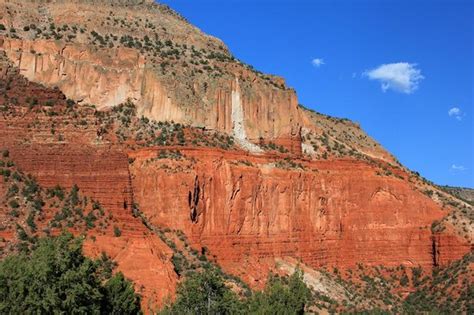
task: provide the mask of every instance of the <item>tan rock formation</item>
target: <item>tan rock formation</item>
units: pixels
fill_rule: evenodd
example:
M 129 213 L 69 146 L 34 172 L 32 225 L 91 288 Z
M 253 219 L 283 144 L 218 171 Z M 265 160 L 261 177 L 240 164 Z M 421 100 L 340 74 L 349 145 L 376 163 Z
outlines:
M 266 76 L 235 60 L 229 53 L 222 42 L 201 32 L 166 7 L 138 1 L 109 2 L 101 1 L 99 6 L 93 1 L 76 0 L 71 2 L 55 1 L 50 2 L 20 1 L 9 1 L 1 4 L 5 13 L 0 16 L 0 22 L 19 30 L 12 34 L 7 31 L 0 35 L 0 47 L 28 79 L 51 87 L 57 86 L 70 98 L 83 103 L 94 104 L 101 109 L 116 105 L 130 98 L 138 104 L 140 114 L 159 120 L 168 120 L 232 133 L 235 124 L 232 114 L 232 94 L 239 93 L 242 107 L 242 121 L 238 123 L 250 142 L 258 143 L 260 138 L 275 140 L 293 150 L 292 140 L 298 139 L 301 122 L 296 96 L 293 90 L 286 88 L 282 79 Z M 72 11 L 81 12 L 79 18 Z M 236 79 L 240 80 L 239 85 L 235 84 Z

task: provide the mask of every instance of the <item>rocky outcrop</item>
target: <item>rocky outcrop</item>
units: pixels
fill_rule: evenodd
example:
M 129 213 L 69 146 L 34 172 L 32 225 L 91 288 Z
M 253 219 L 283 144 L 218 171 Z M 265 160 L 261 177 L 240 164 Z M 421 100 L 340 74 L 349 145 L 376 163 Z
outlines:
M 273 143 L 297 154 L 305 153 L 314 157 L 321 155 L 326 150 L 313 150 L 322 131 L 332 130 L 335 124 L 322 116 L 303 110 L 299 107 L 295 91 L 287 87 L 281 78 L 261 73 L 235 59 L 221 41 L 205 34 L 187 22 L 175 12 L 164 6 L 144 1 L 101 1 L 99 6 L 93 1 L 75 0 L 70 2 L 56 1 L 49 2 L 23 1 L 13 1 L 3 4 L 4 14 L 0 16 L 0 22 L 16 29 L 14 33 L 0 31 L 0 46 L 28 79 L 50 86 L 57 86 L 70 98 L 83 103 L 95 104 L 98 108 L 103 109 L 119 104 L 130 98 L 138 105 L 138 114 L 159 120 L 168 120 L 233 134 L 244 149 L 256 152 L 261 150 L 254 144 Z M 382 148 L 368 138 L 359 128 L 344 121 L 329 137 L 339 144 L 364 154 L 394 162 L 393 158 Z M 72 12 L 81 11 L 81 18 Z
M 376 142 L 365 134 L 357 124 L 304 110 L 299 106 L 295 92 L 280 79 L 259 73 L 233 58 L 221 42 L 202 33 L 171 11 L 146 1 L 101 1 L 101 6 L 93 1 L 13 1 L 1 2 L 0 22 L 19 31 L 0 31 L 0 46 L 8 60 L 0 56 L 0 148 L 8 148 L 13 161 L 26 173 L 31 173 L 46 189 L 57 184 L 69 189 L 76 183 L 84 194 L 97 200 L 113 214 L 114 222 L 122 231 L 122 237 L 99 233 L 85 244 L 86 253 L 94 256 L 106 251 L 143 295 L 145 309 L 173 296 L 178 278 L 172 267 L 170 247 L 150 231 L 150 225 L 183 231 L 193 246 L 254 287 L 260 287 L 277 261 L 300 260 L 310 268 L 327 267 L 350 268 L 359 263 L 370 265 L 431 267 L 445 264 L 471 251 L 472 236 L 462 239 L 455 228 L 432 232 L 432 222 L 443 220 L 452 209 L 435 202 L 432 185 L 415 178 Z M 169 124 L 162 129 L 159 122 L 131 117 L 133 110 L 126 108 L 111 119 L 107 110 L 129 98 L 136 103 L 138 114 L 160 120 L 170 120 L 199 128 L 190 128 Z M 207 138 L 202 129 L 212 129 L 233 135 L 240 148 L 236 148 L 232 138 L 215 133 Z M 136 202 L 147 220 L 141 221 L 131 208 Z M 181 145 L 173 147 L 158 146 L 175 137 Z M 95 104 L 100 111 L 71 102 L 68 98 L 83 104 Z M 213 139 L 218 139 L 224 150 L 211 147 Z M 210 147 L 200 148 L 192 143 L 204 143 Z M 32 21 L 40 32 L 31 30 Z M 0 194 L 6 189 L 0 185 Z
M 254 287 L 261 287 L 268 274 L 281 258 L 300 260 L 314 269 L 322 266 L 349 268 L 357 264 L 396 266 L 400 264 L 427 268 L 448 263 L 471 250 L 469 241 L 458 237 L 455 230 L 449 229 L 433 234 L 432 223 L 445 217 L 450 210 L 444 209 L 424 193 L 403 169 L 393 167 L 380 160 L 359 160 L 354 157 L 323 160 L 305 159 L 296 154 L 269 152 L 251 154 L 247 151 L 184 146 L 168 147 L 143 147 L 132 141 L 122 142 L 112 135 L 118 133 L 113 124 L 106 123 L 108 114 L 86 107 L 69 106 L 64 95 L 57 90 L 47 89 L 20 76 L 17 70 L 0 62 L 0 109 L 0 148 L 8 148 L 10 157 L 20 169 L 33 175 L 43 187 L 49 188 L 58 184 L 69 189 L 75 184 L 80 187 L 81 193 L 99 201 L 114 217 L 113 223 L 121 229 L 122 236 L 116 237 L 111 233 L 95 233 L 95 241 L 88 240 L 85 245 L 86 252 L 93 257 L 105 250 L 118 264 L 118 269 L 135 282 L 137 290 L 144 295 L 144 309 L 162 303 L 164 298 L 173 296 L 178 278 L 171 264 L 172 251 L 135 216 L 131 206 L 137 203 L 151 225 L 183 231 L 195 249 L 203 249 L 227 271 L 241 277 Z M 106 125 L 110 130 L 103 131 L 110 137 L 102 138 L 102 129 Z M 180 154 L 166 155 L 177 150 Z M 6 189 L 0 185 L 0 194 Z M 5 231 L 3 237 L 12 236 Z
M 303 119 L 301 134 L 302 142 L 302 150 L 304 154 L 316 158 L 320 158 L 324 153 L 337 156 L 358 155 L 361 157 L 368 157 L 386 161 L 392 164 L 398 164 L 400 163 L 375 140 L 369 136 L 361 129 L 360 125 L 347 119 L 328 116 L 300 106 Z
M 68 44 L 55 41 L 40 40 L 32 41 L 5 38 L 0 40 L 0 47 L 4 50 L 11 61 L 20 69 L 20 73 L 32 81 L 59 88 L 67 97 L 84 104 L 93 104 L 100 109 L 106 109 L 130 99 L 138 104 L 138 113 L 157 120 L 168 120 L 217 130 L 235 135 L 245 148 L 255 152 L 260 150 L 250 142 L 256 143 L 262 138 L 273 140 L 293 151 L 298 150 L 299 145 L 299 111 L 295 94 L 292 90 L 259 89 L 258 85 L 250 87 L 247 83 L 239 83 L 237 78 L 222 81 L 208 97 L 210 103 L 206 106 L 205 102 L 183 105 L 178 103 L 173 93 L 153 67 L 145 62 L 145 58 L 132 48 L 120 48 L 101 50 L 87 45 L 77 44 Z M 291 141 L 298 142 L 296 146 L 292 145 Z
M 114 236 L 112 232 L 102 233 L 88 232 L 94 239 L 88 238 L 84 246 L 86 254 L 93 257 L 98 257 L 104 252 L 118 264 L 117 270 L 123 272 L 125 276 L 133 281 L 136 289 L 143 297 L 142 305 L 144 310 L 155 309 L 163 305 L 165 301 L 173 296 L 176 288 L 177 278 L 171 263 L 172 250 L 144 226 L 139 218 L 134 218 L 132 214 L 132 189 L 129 178 L 127 155 L 122 152 L 105 148 L 77 146 L 66 146 L 38 145 L 25 146 L 7 145 L 3 142 L 0 147 L 8 147 L 12 159 L 21 170 L 34 176 L 40 185 L 46 188 L 51 188 L 59 184 L 68 190 L 75 184 L 79 187 L 82 194 L 100 202 L 112 215 L 113 226 L 119 228 L 121 232 L 121 237 Z
M 312 267 L 328 266 L 353 267 L 358 263 L 374 265 L 396 266 L 400 264 L 430 268 L 433 264 L 431 223 L 446 215 L 431 199 L 416 191 L 405 181 L 393 176 L 379 176 L 370 164 L 356 160 L 310 161 L 302 162 L 303 169 L 283 169 L 275 166 L 270 159 L 251 157 L 234 153 L 216 152 L 191 149 L 180 151 L 189 159 L 195 161 L 194 166 L 181 171 L 172 171 L 180 167 L 177 161 L 146 161 L 157 153 L 151 150 L 129 153 L 136 159 L 131 169 L 135 197 L 141 208 L 154 224 L 183 230 L 197 246 L 206 246 L 222 265 L 237 273 L 246 269 L 244 278 L 263 281 L 268 271 L 259 270 L 254 275 L 248 265 L 260 260 L 266 261 L 285 256 L 296 257 Z M 469 246 L 462 241 L 437 248 L 438 254 L 446 258 L 442 263 L 469 252 Z
M 441 188 L 455 196 L 464 201 L 471 204 L 471 205 L 474 204 L 474 189 L 470 188 L 460 187 L 442 186 Z
M 458 259 L 467 253 L 472 252 L 474 248 L 474 246 L 471 242 L 471 244 L 461 237 L 459 235 L 451 225 L 448 225 L 446 229 L 438 232 L 434 232 L 432 236 L 432 257 L 434 266 L 445 266 L 454 261 Z
M 172 250 L 166 245 L 155 235 L 149 235 L 143 225 L 136 229 L 133 234 L 126 230 L 123 232 L 123 236 L 118 237 L 99 235 L 95 236 L 95 241 L 89 241 L 84 244 L 85 253 L 89 256 L 98 257 L 104 252 L 108 254 L 117 264 L 117 270 L 122 272 L 126 277 L 134 282 L 135 289 L 142 297 L 142 309 L 146 313 L 151 314 L 157 311 L 175 295 L 178 279 L 171 262 Z M 132 219 L 128 217 L 124 224 L 130 225 Z
M 142 89 L 149 90 L 151 100 L 155 93 L 152 82 L 153 78 L 146 73 L 144 59 L 136 50 L 125 48 L 120 48 L 108 51 L 102 51 L 90 46 L 78 44 L 67 44 L 55 41 L 42 40 L 32 41 L 13 40 L 7 38 L 0 41 L 10 60 L 20 69 L 20 73 L 31 81 L 38 82 L 51 87 L 57 86 L 67 96 L 80 102 L 93 104 L 102 109 L 116 105 L 130 98 L 136 100 L 141 98 Z M 157 99 L 157 107 L 162 103 Z
M 91 230 L 84 246 L 87 254 L 94 257 L 99 256 L 104 252 L 117 262 L 119 271 L 134 282 L 136 290 L 143 296 L 143 310 L 155 309 L 161 306 L 165 300 L 173 296 L 176 288 L 177 278 L 171 263 L 172 250 L 142 224 L 141 220 L 132 216 L 133 194 L 128 165 L 128 156 L 122 149 L 97 141 L 97 133 L 96 118 L 93 110 L 87 109 L 78 113 L 73 111 L 68 115 L 63 111 L 67 106 L 65 97 L 59 90 L 47 89 L 38 84 L 30 82 L 18 75 L 18 71 L 1 62 L 0 56 L 0 109 L 0 150 L 8 149 L 9 159 L 15 162 L 15 167 L 27 174 L 32 174 L 43 188 L 51 188 L 59 185 L 69 191 L 75 184 L 79 187 L 81 195 L 97 200 L 111 215 L 112 224 L 121 230 L 121 237 L 115 237 L 111 226 L 107 232 Z M 0 222 L 2 241 L 14 238 L 15 230 L 4 229 L 4 222 Z M 1 175 L 0 188 L 0 203 L 4 202 L 8 184 Z M 0 204 L 0 216 L 10 218 L 9 209 L 2 208 Z M 45 217 L 52 218 L 55 214 L 49 211 L 54 209 L 45 208 Z M 38 230 L 42 230 L 47 221 L 37 222 Z M 45 106 L 48 101 L 51 105 Z

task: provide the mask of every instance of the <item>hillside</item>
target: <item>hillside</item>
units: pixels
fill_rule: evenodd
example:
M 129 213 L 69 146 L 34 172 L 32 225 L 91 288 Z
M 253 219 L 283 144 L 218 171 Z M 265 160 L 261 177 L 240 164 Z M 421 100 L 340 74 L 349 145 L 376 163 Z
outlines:
M 205 34 L 169 8 L 146 1 L 11 1 L 0 1 L 0 49 L 0 148 L 2 152 L 0 193 L 1 257 L 13 254 L 22 243 L 66 229 L 85 238 L 85 254 L 97 258 L 103 251 L 117 263 L 117 269 L 134 282 L 136 291 L 142 295 L 142 308 L 149 313 L 175 297 L 176 287 L 186 279 L 188 271 L 201 270 L 209 264 L 221 267 L 227 283 L 239 292 L 264 288 L 269 272 L 289 274 L 299 265 L 304 273 L 304 279 L 321 302 L 318 308 L 353 311 L 412 307 L 418 289 L 429 293 L 428 306 L 437 309 L 440 305 L 436 290 L 440 283 L 435 274 L 420 287 L 409 281 L 404 292 L 387 285 L 384 297 L 373 292 L 375 284 L 366 279 L 379 272 L 388 279 L 401 278 L 401 270 L 418 268 L 427 275 L 440 268 L 454 274 L 452 266 L 462 266 L 463 274 L 469 274 L 466 262 L 472 260 L 474 209 L 463 191 L 439 187 L 406 168 L 355 123 L 315 112 L 299 106 L 295 92 L 278 77 L 266 75 L 235 59 L 221 41 Z M 462 285 L 450 293 L 464 311 L 468 309 L 464 299 L 466 286 Z M 369 301 L 357 308 L 355 297 Z M 341 290 L 355 290 L 354 296 L 342 295 Z M 334 279 L 326 270 L 342 272 Z M 472 276 L 458 280 L 472 283 Z M 358 272 L 359 265 L 367 269 L 367 273 Z M 365 280 L 365 292 L 357 285 Z M 410 291 L 414 296 L 403 306 Z
M 445 186 L 440 187 L 462 200 L 473 205 L 474 203 L 474 189 L 470 188 L 459 187 Z
M 272 139 L 291 148 L 291 140 L 298 134 L 300 121 L 295 92 L 284 85 L 283 80 L 262 74 L 235 59 L 220 41 L 204 34 L 169 9 L 162 6 L 138 1 L 125 1 L 118 3 L 111 1 L 82 1 L 62 2 L 10 1 L 4 3 L 1 12 L 0 23 L 6 25 L 5 36 L 2 46 L 11 60 L 18 64 L 27 78 L 51 86 L 57 86 L 70 98 L 80 102 L 94 104 L 100 109 L 116 105 L 130 98 L 137 103 L 139 114 L 159 120 L 168 120 L 233 133 L 238 140 L 256 142 L 261 138 Z

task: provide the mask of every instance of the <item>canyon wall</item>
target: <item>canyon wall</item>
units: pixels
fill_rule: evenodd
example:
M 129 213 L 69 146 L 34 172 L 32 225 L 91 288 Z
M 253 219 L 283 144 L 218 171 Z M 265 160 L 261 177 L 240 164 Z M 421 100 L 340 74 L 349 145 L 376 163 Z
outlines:
M 309 160 L 278 153 L 251 154 L 247 151 L 229 151 L 213 148 L 179 146 L 142 148 L 127 144 L 99 140 L 97 119 L 102 116 L 86 108 L 68 111 L 62 94 L 22 79 L 10 80 L 11 70 L 2 68 L 11 89 L 0 99 L 4 105 L 18 95 L 21 105 L 7 107 L 0 115 L 0 148 L 7 148 L 12 159 L 20 169 L 33 175 L 43 187 L 49 188 L 59 184 L 69 190 L 76 183 L 82 193 L 97 200 L 114 215 L 113 224 L 121 229 L 123 235 L 114 238 L 112 232 L 94 235 L 95 241 L 88 240 L 85 245 L 86 253 L 95 257 L 105 250 L 118 264 L 118 269 L 135 282 L 136 288 L 144 296 L 143 307 L 162 305 L 164 299 L 174 294 L 178 278 L 171 262 L 173 251 L 133 216 L 131 204 L 135 203 L 154 226 L 183 231 L 195 249 L 203 251 L 227 271 L 240 277 L 253 287 L 261 287 L 278 260 L 287 257 L 297 259 L 314 268 L 327 267 L 350 268 L 358 264 L 396 266 L 400 264 L 430 268 L 459 258 L 471 250 L 469 242 L 458 237 L 449 229 L 437 234 L 431 232 L 431 223 L 444 218 L 450 209 L 443 209 L 408 180 L 408 176 L 401 168 L 391 176 L 382 175 L 376 164 L 352 158 L 321 160 Z M 37 96 L 39 102 L 56 97 L 56 106 L 29 109 L 23 98 Z M 181 150 L 180 157 L 160 157 L 160 152 Z
M 20 69 L 20 73 L 30 80 L 51 87 L 58 87 L 67 97 L 84 104 L 94 104 L 99 109 L 106 109 L 131 99 L 137 104 L 138 114 L 162 121 L 167 120 L 221 131 L 232 134 L 250 149 L 250 142 L 258 143 L 261 138 L 275 141 L 278 145 L 283 145 L 293 152 L 301 151 L 299 136 L 300 122 L 300 112 L 294 91 L 264 88 L 257 84 L 251 86 L 245 82 L 239 83 L 237 77 L 253 78 L 250 71 L 237 71 L 234 78 L 222 79 L 196 103 L 180 104 L 174 95 L 180 86 L 170 87 L 152 66 L 140 53 L 133 49 L 122 47 L 104 50 L 88 45 L 47 40 L 30 41 L 7 38 L 0 38 L 0 49 L 4 50 L 11 61 Z M 240 121 L 235 120 L 235 99 L 239 99 Z
M 131 184 L 128 166 L 128 156 L 122 149 L 97 142 L 97 135 L 93 112 L 85 110 L 86 115 L 79 117 L 74 115 L 50 116 L 43 111 L 33 112 L 27 110 L 28 99 L 34 99 L 40 104 L 52 99 L 57 107 L 49 107 L 50 111 L 66 105 L 65 96 L 58 90 L 46 89 L 17 75 L 17 71 L 0 62 L 0 83 L 2 90 L 8 81 L 8 93 L 0 95 L 0 105 L 3 106 L 13 99 L 23 105 L 16 107 L 14 111 L 0 111 L 0 150 L 7 149 L 10 158 L 18 169 L 33 176 L 43 188 L 52 188 L 59 185 L 69 191 L 75 184 L 79 187 L 81 195 L 98 201 L 112 216 L 112 224 L 121 230 L 121 237 L 115 237 L 111 226 L 106 233 L 90 230 L 84 244 L 85 254 L 97 258 L 104 252 L 118 264 L 117 269 L 134 282 L 136 291 L 143 296 L 142 306 L 144 310 L 155 309 L 163 305 L 163 302 L 174 295 L 178 279 L 171 263 L 172 250 L 146 228 L 140 219 L 132 216 L 133 190 Z M 14 238 L 15 230 L 2 230 L 2 240 Z M 3 176 L 0 185 L 0 199 L 5 196 L 8 183 L 4 183 Z M 0 207 L 7 212 L 1 214 L 10 217 L 8 208 Z M 78 120 L 83 121 L 90 125 L 78 125 Z M 46 222 L 37 222 L 40 230 Z M 46 212 L 46 216 L 50 218 L 55 214 Z
M 227 271 L 241 277 L 253 287 L 260 287 L 277 261 L 289 256 L 314 268 L 323 267 L 351 268 L 359 264 L 394 266 L 421 266 L 428 269 L 458 259 L 471 250 L 472 239 L 462 239 L 453 228 L 433 233 L 431 224 L 445 217 L 453 209 L 439 204 L 422 191 L 436 188 L 427 183 L 422 185 L 401 166 L 395 170 L 396 160 L 352 122 L 302 110 L 295 93 L 278 78 L 262 74 L 230 56 L 221 42 L 202 33 L 174 13 L 150 4 L 140 8 L 141 1 L 120 1 L 117 8 L 111 9 L 112 1 L 103 1 L 101 5 L 83 0 L 42 2 L 12 0 L 1 2 L 0 22 L 18 29 L 0 31 L 0 48 L 9 60 L 0 60 L 0 148 L 8 149 L 14 162 L 26 173 L 31 173 L 46 189 L 59 184 L 69 190 L 76 183 L 82 193 L 97 200 L 114 215 L 114 222 L 122 231 L 122 237 L 97 233 L 95 241 L 87 240 L 85 250 L 92 257 L 106 251 L 144 297 L 144 309 L 174 294 L 178 278 L 171 261 L 173 251 L 132 214 L 132 204 L 136 203 L 151 223 L 159 227 L 183 231 L 193 247 L 219 263 Z M 134 129 L 133 124 L 146 125 L 145 120 L 120 114 L 120 121 L 130 119 L 129 125 L 118 122 L 105 124 L 107 110 L 129 98 L 137 105 L 137 113 L 158 120 L 167 120 L 232 134 L 240 147 L 239 151 L 221 150 L 205 139 L 208 147 L 187 146 L 146 148 L 132 136 L 123 141 L 116 135 Z M 95 104 L 100 113 L 89 107 L 68 104 L 67 98 L 86 104 Z M 139 130 L 151 131 L 155 139 L 164 134 L 155 134 L 157 121 Z M 165 150 L 179 150 L 181 154 L 159 155 Z M 154 46 L 143 36 L 138 46 L 136 36 L 143 34 L 151 38 Z M 24 29 L 34 22 L 39 32 Z M 283 148 L 262 150 L 269 143 Z M 102 43 L 109 34 L 118 38 Z M 309 154 L 303 155 L 302 145 Z
M 156 153 L 152 150 L 129 153 L 136 159 L 131 168 L 135 200 L 153 224 L 183 230 L 197 246 L 205 246 L 221 265 L 233 272 L 245 271 L 245 280 L 263 281 L 269 270 L 253 272 L 249 265 L 261 260 L 267 262 L 277 257 L 297 257 L 310 266 L 315 267 L 326 266 L 353 267 L 358 263 L 373 265 L 396 266 L 400 264 L 430 268 L 434 264 L 435 255 L 452 259 L 470 251 L 470 246 L 463 240 L 451 238 L 449 244 L 436 247 L 437 255 L 433 251 L 433 242 L 439 244 L 439 238 L 433 239 L 430 229 L 431 223 L 447 215 L 430 198 L 415 190 L 406 181 L 390 176 L 379 176 L 371 165 L 361 161 L 345 160 L 304 162 L 304 169 L 284 169 L 277 167 L 271 159 L 262 159 L 242 154 L 182 149 L 186 157 L 185 161 L 152 160 Z
M 127 155 L 114 149 L 82 146 L 44 145 L 12 145 L 0 140 L 0 147 L 8 148 L 12 159 L 19 169 L 34 176 L 40 185 L 46 188 L 51 188 L 59 184 L 68 190 L 75 184 L 79 187 L 81 194 L 92 198 L 100 202 L 112 215 L 113 228 L 118 227 L 122 233 L 120 237 L 114 236 L 110 228 L 108 233 L 97 233 L 91 230 L 84 246 L 85 254 L 94 257 L 100 257 L 103 251 L 117 263 L 117 270 L 123 272 L 126 277 L 134 282 L 136 291 L 143 296 L 142 306 L 144 310 L 160 308 L 166 300 L 173 297 L 178 279 L 171 262 L 172 250 L 142 224 L 141 219 L 132 217 L 132 189 L 129 179 Z M 0 132 L 0 138 L 4 140 L 3 133 L 3 128 Z

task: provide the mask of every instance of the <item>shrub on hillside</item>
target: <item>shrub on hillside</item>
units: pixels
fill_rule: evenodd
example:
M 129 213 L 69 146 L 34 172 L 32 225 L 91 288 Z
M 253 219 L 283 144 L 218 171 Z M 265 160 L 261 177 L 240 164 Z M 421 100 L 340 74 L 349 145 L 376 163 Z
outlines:
M 167 306 L 162 310 L 161 314 L 304 314 L 305 309 L 312 299 L 310 290 L 303 281 L 301 272 L 297 271 L 292 275 L 288 277 L 271 276 L 264 291 L 255 293 L 249 297 L 241 298 L 227 286 L 220 272 L 214 267 L 206 267 L 203 272 L 192 272 L 179 286 L 177 292 L 177 297 L 175 303 Z
M 105 279 L 101 273 L 101 260 L 94 261 L 84 256 L 82 250 L 82 240 L 74 238 L 71 234 L 63 234 L 57 237 L 45 238 L 39 240 L 35 249 L 31 252 L 10 256 L 0 262 L 0 314 L 16 314 L 91 313 L 116 314 L 140 314 L 140 297 L 134 292 L 132 284 L 119 273 Z

